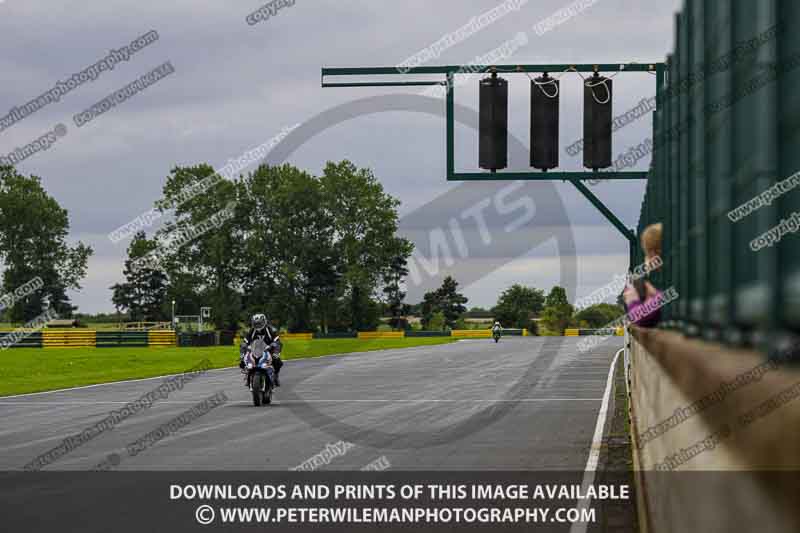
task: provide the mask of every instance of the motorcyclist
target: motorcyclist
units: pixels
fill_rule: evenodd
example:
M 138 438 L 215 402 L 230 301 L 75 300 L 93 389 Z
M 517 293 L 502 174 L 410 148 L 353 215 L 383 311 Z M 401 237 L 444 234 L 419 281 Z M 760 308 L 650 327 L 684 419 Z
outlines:
M 269 322 L 268 318 L 263 314 L 254 314 L 251 320 L 251 328 L 242 340 L 243 347 L 249 348 L 255 340 L 261 338 L 267 345 L 271 355 L 272 365 L 274 370 L 275 386 L 280 387 L 279 373 L 283 363 L 280 357 L 282 346 L 278 332 Z M 245 350 L 242 350 L 240 368 L 244 368 L 244 356 Z
M 502 327 L 499 321 L 495 321 L 492 327 L 492 332 L 493 336 L 497 336 L 499 337 L 501 333 Z

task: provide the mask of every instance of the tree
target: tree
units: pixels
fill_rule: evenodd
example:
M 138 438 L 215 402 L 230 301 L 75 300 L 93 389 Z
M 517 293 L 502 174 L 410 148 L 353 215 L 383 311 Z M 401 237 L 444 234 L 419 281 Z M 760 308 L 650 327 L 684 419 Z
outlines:
M 242 202 L 240 184 L 221 179 L 203 194 L 192 195 L 189 199 L 181 197 L 189 188 L 214 175 L 214 169 L 205 163 L 191 167 L 174 167 L 163 188 L 163 197 L 155 205 L 162 211 L 172 210 L 175 220 L 168 223 L 155 235 L 163 258 L 158 262 L 167 274 L 171 286 L 181 286 L 192 291 L 185 296 L 199 300 L 201 305 L 212 306 L 216 328 L 235 329 L 239 323 L 241 305 L 238 281 L 245 258 L 240 245 L 243 239 L 242 219 L 244 214 L 250 207 L 249 202 Z M 184 308 L 185 304 L 180 295 L 171 294 Z
M 409 314 L 410 306 L 403 303 L 406 293 L 401 290 L 401 283 L 404 277 L 408 274 L 407 261 L 411 251 L 411 245 L 406 241 L 398 240 L 399 249 L 395 252 L 390 263 L 383 276 L 384 287 L 383 291 L 386 299 L 387 309 L 390 315 L 389 325 L 394 329 L 406 329 L 407 323 L 404 317 Z
M 67 245 L 69 229 L 68 212 L 57 203 L 42 187 L 40 178 L 34 176 L 26 177 L 19 174 L 11 166 L 0 166 L 0 261 L 5 267 L 2 278 L 3 292 L 9 293 L 37 277 L 42 279 L 42 287 L 14 304 L 7 314 L 8 319 L 17 322 L 28 321 L 40 315 L 47 306 L 63 317 L 69 317 L 76 308 L 72 305 L 66 291 L 81 289 L 80 281 L 86 274 L 88 258 L 92 255 L 92 249 L 80 242 L 72 246 Z
M 514 284 L 503 292 L 498 300 L 497 304 L 493 309 L 495 320 L 499 320 L 505 327 L 526 328 L 530 327 L 530 317 L 539 315 L 544 306 L 545 297 L 543 291 L 535 288 Z
M 352 330 L 366 329 L 368 320 L 372 316 L 373 294 L 382 277 L 391 271 L 398 258 L 407 259 L 412 249 L 410 242 L 397 236 L 398 221 L 397 208 L 400 202 L 386 193 L 382 186 L 369 169 L 359 169 L 349 161 L 344 160 L 338 163 L 328 162 L 325 167 L 320 182 L 325 209 L 332 222 L 336 255 L 341 261 L 341 290 L 350 306 L 347 314 L 350 318 Z
M 135 234 L 127 250 L 128 258 L 125 262 L 123 273 L 126 281 L 112 286 L 112 300 L 117 310 L 128 313 L 132 321 L 159 321 L 165 319 L 165 302 L 167 291 L 167 277 L 162 269 L 148 267 L 134 268 L 135 261 L 146 256 L 158 247 L 158 243 L 153 240 L 147 240 L 145 232 L 141 231 Z
M 568 327 L 573 314 L 573 307 L 568 303 L 565 289 L 563 287 L 555 286 L 550 291 L 545 300 L 545 307 L 541 319 L 545 326 L 551 331 L 557 334 L 563 334 L 564 329 Z
M 606 326 L 621 316 L 624 312 L 623 308 L 617 305 L 601 303 L 583 309 L 575 314 L 574 319 L 578 324 L 579 327 L 596 328 L 601 328 Z
M 452 276 L 447 276 L 443 281 L 442 286 L 435 291 L 432 291 L 425 294 L 422 304 L 422 321 L 425 328 L 429 327 L 434 315 L 440 312 L 443 317 L 445 326 L 453 328 L 457 320 L 466 310 L 465 304 L 467 303 L 468 299 L 458 292 L 458 284 Z
M 420 309 L 421 322 L 423 329 L 434 329 L 432 322 L 433 317 L 436 313 L 440 313 L 437 291 L 429 291 L 423 295 L 423 302 L 419 305 Z M 442 321 L 441 328 L 444 328 L 444 316 L 442 313 Z
M 446 324 L 452 328 L 457 320 L 466 310 L 465 305 L 469 300 L 461 294 L 457 292 L 458 284 L 451 276 L 447 276 L 443 281 L 442 287 L 438 290 L 439 294 L 440 307 L 445 317 Z
M 340 259 L 334 246 L 333 220 L 324 204 L 325 199 L 318 179 L 290 165 L 274 166 L 262 165 L 243 180 L 243 194 L 249 207 L 246 214 L 245 253 L 247 257 L 242 274 L 242 283 L 245 293 L 245 306 L 251 313 L 265 307 L 268 314 L 284 324 L 291 331 L 311 331 L 317 326 L 313 314 L 318 313 L 321 330 L 326 331 L 331 320 L 338 313 L 339 299 L 343 294 L 340 285 L 342 274 Z M 264 257 L 263 261 L 256 259 L 260 254 Z

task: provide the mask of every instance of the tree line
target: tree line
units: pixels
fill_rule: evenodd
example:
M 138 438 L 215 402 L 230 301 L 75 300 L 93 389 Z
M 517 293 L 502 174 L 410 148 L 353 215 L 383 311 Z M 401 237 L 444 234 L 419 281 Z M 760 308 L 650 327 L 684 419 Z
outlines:
M 167 178 L 162 197 L 155 203 L 158 210 L 172 210 L 172 220 L 150 238 L 140 231 L 131 240 L 123 273 L 126 281 L 112 286 L 114 306 L 135 320 L 169 320 L 172 299 L 178 302 L 178 314 L 199 314 L 200 306 L 210 306 L 216 328 L 235 329 L 253 313 L 263 312 L 291 331 L 369 330 L 378 326 L 382 311 L 377 295 L 397 293 L 412 249 L 411 243 L 397 235 L 399 201 L 388 195 L 369 169 L 358 168 L 349 161 L 329 162 L 318 177 L 290 165 L 274 166 L 263 165 L 237 180 L 220 180 L 211 190 L 178 202 L 182 191 L 214 174 L 213 168 L 205 164 L 192 167 L 175 167 Z M 236 214 L 183 246 L 169 246 L 169 236 L 178 231 L 187 231 L 232 204 Z M 140 259 L 159 249 L 160 263 L 137 268 Z
M 501 293 L 495 306 L 490 309 L 473 308 L 468 312 L 465 305 L 468 301 L 464 295 L 458 292 L 458 283 L 451 277 L 446 277 L 438 290 L 426 293 L 421 304 L 409 308 L 410 312 L 419 314 L 423 329 L 435 330 L 444 329 L 458 329 L 466 327 L 465 318 L 472 316 L 477 318 L 495 320 L 499 321 L 504 328 L 528 329 L 532 334 L 546 333 L 560 335 L 569 327 L 601 328 L 618 318 L 623 312 L 622 306 L 603 303 L 594 305 L 578 311 L 568 302 L 566 291 L 563 287 L 553 286 L 546 296 L 543 290 L 518 284 L 513 285 Z

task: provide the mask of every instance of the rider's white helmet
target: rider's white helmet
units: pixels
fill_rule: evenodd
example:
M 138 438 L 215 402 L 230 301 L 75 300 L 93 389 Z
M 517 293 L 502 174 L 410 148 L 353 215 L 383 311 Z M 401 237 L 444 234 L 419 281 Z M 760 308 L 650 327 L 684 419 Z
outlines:
M 254 329 L 263 329 L 267 324 L 267 317 L 263 314 L 259 313 L 252 316 L 251 322 Z

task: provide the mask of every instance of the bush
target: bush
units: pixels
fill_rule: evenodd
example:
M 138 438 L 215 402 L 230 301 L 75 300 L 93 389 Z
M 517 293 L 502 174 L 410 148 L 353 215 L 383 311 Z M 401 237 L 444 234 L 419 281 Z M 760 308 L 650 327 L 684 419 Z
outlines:
M 440 311 L 433 313 L 428 324 L 428 330 L 435 331 L 444 331 L 446 323 L 444 313 Z
M 585 308 L 575 314 L 574 319 L 581 327 L 594 329 L 604 327 L 618 318 L 624 313 L 624 309 L 617 305 L 602 303 Z

